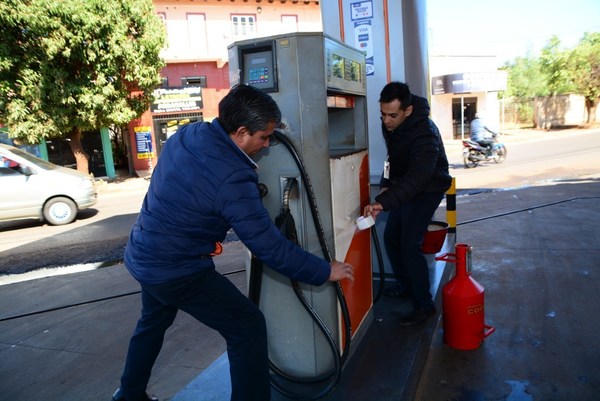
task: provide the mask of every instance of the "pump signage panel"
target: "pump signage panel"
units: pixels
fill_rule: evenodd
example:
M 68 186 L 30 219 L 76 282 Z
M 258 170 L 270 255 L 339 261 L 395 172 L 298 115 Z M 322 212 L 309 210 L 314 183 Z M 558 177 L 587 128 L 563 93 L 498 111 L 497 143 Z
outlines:
M 365 60 L 366 74 L 367 76 L 374 75 L 373 36 L 372 30 L 373 18 L 373 8 L 372 1 L 368 0 L 369 1 L 361 1 L 350 4 L 351 18 L 354 24 L 355 46 L 366 53 Z
M 374 67 L 373 44 L 372 23 L 371 19 L 366 20 L 354 21 L 355 44 L 358 48 L 366 53 L 365 63 L 366 71 L 366 76 L 374 75 Z
M 369 18 L 373 18 L 373 8 L 372 1 L 363 1 L 351 3 L 351 17 L 352 21 L 355 21 L 361 19 Z

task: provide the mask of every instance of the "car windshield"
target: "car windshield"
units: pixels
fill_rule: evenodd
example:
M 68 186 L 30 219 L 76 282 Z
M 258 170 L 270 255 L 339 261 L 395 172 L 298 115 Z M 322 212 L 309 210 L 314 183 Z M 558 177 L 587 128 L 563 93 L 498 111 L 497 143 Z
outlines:
M 13 148 L 15 149 L 11 149 L 11 152 L 31 162 L 44 169 L 51 170 L 58 168 L 58 166 L 47 161 L 37 157 L 27 152 L 21 150 L 17 148 Z

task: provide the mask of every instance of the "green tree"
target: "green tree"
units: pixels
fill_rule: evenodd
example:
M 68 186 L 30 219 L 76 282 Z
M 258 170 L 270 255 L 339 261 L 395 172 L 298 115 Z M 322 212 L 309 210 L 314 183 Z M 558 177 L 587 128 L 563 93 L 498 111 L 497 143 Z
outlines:
M 591 123 L 595 122 L 596 109 L 600 100 L 600 33 L 585 33 L 583 37 L 578 44 L 572 51 L 569 58 L 569 73 L 577 94 L 584 95 L 588 117 L 587 122 Z
M 518 57 L 511 63 L 509 63 L 502 68 L 507 70 L 507 89 L 500 94 L 502 98 L 510 99 L 515 108 L 517 121 L 522 123 L 533 121 L 533 110 L 531 100 L 537 96 L 544 96 L 548 94 L 547 81 L 546 75 L 541 71 L 541 67 L 539 59 L 529 54 L 525 57 Z
M 507 65 L 508 76 L 507 89 L 504 96 L 513 97 L 522 100 L 528 100 L 537 96 L 544 96 L 548 94 L 547 77 L 542 71 L 539 59 L 533 57 L 529 55 L 526 57 L 517 57 L 514 62 Z
M 8 126 L 11 136 L 34 144 L 45 138 L 68 138 L 77 163 L 77 169 L 87 173 L 89 156 L 84 152 L 81 143 L 82 132 L 126 123 L 138 117 L 148 108 L 152 98 L 152 92 L 160 83 L 160 71 L 164 65 L 159 53 L 165 42 L 164 26 L 155 14 L 152 0 L 1 0 L 0 9 L 0 121 Z
M 570 51 L 562 49 L 560 40 L 557 36 L 553 36 L 542 50 L 540 58 L 540 65 L 541 71 L 547 76 L 547 87 L 550 95 L 555 95 L 573 93 L 575 88 L 570 75 L 569 60 Z

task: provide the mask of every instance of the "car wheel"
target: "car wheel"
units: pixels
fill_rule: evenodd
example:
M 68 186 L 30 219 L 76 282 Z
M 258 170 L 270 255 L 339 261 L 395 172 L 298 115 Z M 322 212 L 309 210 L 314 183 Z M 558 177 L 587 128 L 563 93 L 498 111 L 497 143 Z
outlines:
M 71 199 L 64 197 L 58 197 L 50 199 L 44 206 L 43 213 L 44 218 L 50 225 L 63 225 L 71 223 L 75 219 L 77 212 L 77 206 Z

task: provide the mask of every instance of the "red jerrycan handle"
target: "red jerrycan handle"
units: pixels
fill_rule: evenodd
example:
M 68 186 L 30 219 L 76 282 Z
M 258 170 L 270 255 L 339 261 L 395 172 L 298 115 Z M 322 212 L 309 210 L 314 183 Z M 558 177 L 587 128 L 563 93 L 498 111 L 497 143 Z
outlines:
M 487 325 L 484 324 L 484 331 L 483 333 L 485 339 L 487 337 L 496 331 L 495 327 Z
M 438 261 L 444 261 L 452 263 L 456 263 L 457 259 L 456 258 L 456 254 L 454 253 L 442 253 L 444 254 L 435 257 L 435 260 Z

